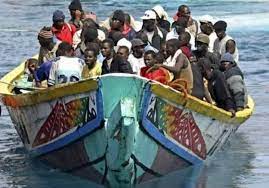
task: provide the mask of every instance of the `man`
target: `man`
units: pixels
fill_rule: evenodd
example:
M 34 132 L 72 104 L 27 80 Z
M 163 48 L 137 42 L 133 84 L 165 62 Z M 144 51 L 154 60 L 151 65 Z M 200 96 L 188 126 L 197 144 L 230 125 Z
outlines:
M 96 45 L 96 43 L 89 43 L 87 48 L 84 53 L 85 65 L 83 68 L 82 75 L 83 78 L 90 78 L 96 76 L 100 76 L 101 74 L 102 69 L 101 67 L 101 63 L 99 63 L 97 59 L 97 55 L 99 54 L 99 46 Z
M 114 48 L 114 44 L 112 40 L 110 39 L 105 39 L 102 43 L 102 45 L 101 50 L 102 54 L 105 58 L 102 65 L 102 74 L 117 73 L 133 73 L 130 63 L 127 61 L 125 61 L 120 57 L 115 54 Z
M 207 79 L 208 83 L 208 89 L 212 98 L 215 102 L 217 106 L 218 107 L 228 111 L 232 113 L 232 116 L 236 115 L 235 114 L 234 105 L 231 94 L 229 90 L 227 82 L 223 73 L 220 71 L 216 69 L 213 69 L 209 63 L 205 62 L 203 65 L 203 76 Z
M 220 70 L 223 71 L 232 97 L 234 102 L 236 111 L 240 111 L 244 109 L 247 105 L 247 92 L 244 81 L 244 77 L 242 72 L 238 66 L 234 61 L 233 56 L 229 53 L 225 53 L 222 58 L 221 61 L 221 63 Z
M 59 48 L 63 50 L 62 51 L 63 56 L 61 56 L 54 61 L 51 66 L 50 73 L 49 72 L 48 86 L 51 86 L 63 83 L 79 81 L 81 78 L 84 62 L 83 60 L 76 57 L 74 57 L 74 51 L 71 45 L 66 42 L 62 42 L 59 46 Z
M 230 36 L 226 34 L 227 23 L 224 21 L 219 21 L 215 23 L 214 26 L 215 31 L 218 38 L 215 40 L 214 45 L 214 52 L 219 54 L 221 56 L 228 52 L 232 55 L 236 63 L 240 62 L 239 61 L 239 54 L 235 41 Z
M 147 10 L 144 15 L 141 18 L 143 21 L 142 29 L 138 32 L 144 32 L 146 33 L 148 38 L 148 42 L 155 48 L 159 51 L 161 47 L 161 43 L 165 42 L 166 35 L 167 33 L 164 29 L 160 28 L 157 26 L 156 15 L 154 11 L 152 10 Z
M 131 25 L 131 18 L 129 14 L 128 13 L 124 13 L 124 25 L 122 33 L 125 38 L 130 41 L 135 38 L 136 34 L 136 32 L 132 26 Z
M 53 14 L 53 22 L 52 31 L 53 33 L 59 41 L 67 42 L 72 45 L 73 41 L 73 35 L 74 35 L 76 31 L 76 27 L 73 24 L 65 23 L 65 17 L 62 11 L 58 10 L 56 10 Z
M 162 67 L 166 69 L 174 74 L 174 79 L 182 79 L 186 81 L 187 83 L 187 90 L 190 95 L 192 93 L 193 83 L 193 75 L 190 62 L 189 62 L 188 58 L 184 55 L 180 49 L 180 41 L 177 39 L 172 39 L 167 41 L 166 46 L 167 55 L 169 56 L 164 63 L 165 64 L 159 64 L 156 66 L 161 67 Z
M 170 40 L 171 39 L 179 39 L 180 35 L 185 32 L 188 32 L 190 35 L 190 40 L 189 42 L 192 50 L 196 49 L 195 48 L 195 39 L 194 35 L 189 32 L 187 28 L 188 20 L 186 17 L 183 17 L 178 20 L 174 22 L 173 22 L 172 26 L 172 30 L 168 33 L 166 37 L 166 41 Z
M 74 25 L 75 26 L 77 30 L 81 29 L 83 25 L 82 22 L 83 12 L 82 7 L 80 1 L 81 0 L 74 0 L 70 3 L 69 8 L 71 19 L 70 18 L 69 23 Z
M 152 8 L 152 9 L 156 14 L 156 18 L 158 27 L 162 28 L 168 32 L 170 31 L 170 22 L 168 20 L 168 15 L 167 13 L 161 5 L 157 5 Z
M 209 39 L 208 51 L 211 52 L 213 52 L 214 43 L 217 38 L 217 36 L 214 30 L 213 26 L 213 22 L 210 16 L 204 16 L 204 18 L 203 16 L 201 20 L 200 18 L 200 28 L 201 32 L 207 35 L 208 35 Z
M 135 74 L 140 75 L 140 69 L 145 66 L 144 59 L 143 57 L 145 52 L 144 48 L 146 44 L 140 39 L 136 38 L 131 41 L 132 47 L 132 52 L 129 56 L 128 61 L 130 62 L 132 69 Z
M 195 20 L 191 17 L 191 13 L 189 7 L 186 5 L 181 5 L 178 7 L 178 11 L 177 13 L 174 17 L 175 22 L 176 21 L 182 18 L 183 17 L 187 18 L 188 20 L 187 28 L 190 33 L 194 36 L 195 39 L 198 33 L 198 24 L 196 20 Z
M 40 46 L 39 54 L 38 59 L 38 63 L 39 67 L 42 63 L 49 61 L 50 61 L 55 58 L 55 54 L 58 46 L 53 40 L 53 34 L 50 27 L 43 27 L 38 34 L 38 39 Z

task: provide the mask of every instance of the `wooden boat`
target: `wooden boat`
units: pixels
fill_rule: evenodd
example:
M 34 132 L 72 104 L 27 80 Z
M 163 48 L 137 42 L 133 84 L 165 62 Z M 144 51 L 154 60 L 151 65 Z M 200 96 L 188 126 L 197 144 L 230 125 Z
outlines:
M 16 95 L 12 93 L 13 87 L 12 83 L 23 73 L 24 65 L 23 63 L 1 79 L 0 88 L 3 103 L 7 108 L 16 129 L 27 150 L 32 154 L 53 167 L 88 179 L 99 184 L 108 185 L 112 187 L 124 187 L 144 183 L 172 172 L 183 169 L 191 165 L 202 164 L 212 156 L 238 127 L 251 116 L 255 104 L 249 95 L 248 106 L 244 111 L 237 112 L 234 118 L 230 113 L 189 95 L 185 96 L 180 92 L 159 83 L 145 79 L 135 75 L 121 74 L 113 74 L 80 81 L 76 83 L 68 83 L 45 89 Z

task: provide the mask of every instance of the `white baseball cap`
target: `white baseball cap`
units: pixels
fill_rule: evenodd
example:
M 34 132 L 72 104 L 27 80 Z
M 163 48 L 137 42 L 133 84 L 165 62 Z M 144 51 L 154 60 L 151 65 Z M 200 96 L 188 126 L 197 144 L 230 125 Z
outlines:
M 130 53 L 132 45 L 132 44 L 129 40 L 125 39 L 127 38 L 124 38 L 120 39 L 117 43 L 117 50 L 115 51 L 117 51 L 119 47 L 124 46 L 128 48 Z
M 156 13 L 152 10 L 147 10 L 146 12 L 145 10 L 144 16 L 141 17 L 142 20 L 148 20 L 152 19 L 156 20 Z

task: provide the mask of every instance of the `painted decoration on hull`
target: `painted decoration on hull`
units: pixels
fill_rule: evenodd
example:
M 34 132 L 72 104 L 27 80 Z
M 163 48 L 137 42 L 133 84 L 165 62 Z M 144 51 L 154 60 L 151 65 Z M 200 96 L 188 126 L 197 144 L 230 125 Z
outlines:
M 206 145 L 200 130 L 196 123 L 192 114 L 192 112 L 173 105 L 165 101 L 151 93 L 150 92 L 148 96 L 144 103 L 146 106 L 143 117 L 143 126 L 146 124 L 149 131 L 149 126 L 153 126 L 158 129 L 162 136 L 167 138 L 171 142 L 175 142 L 183 146 L 191 151 L 202 159 L 206 159 Z M 162 140 L 160 136 L 155 137 L 153 138 L 157 139 Z
M 65 104 L 61 101 L 57 101 L 47 119 L 41 127 L 38 132 L 32 145 L 34 147 L 44 144 L 59 137 L 61 135 L 67 132 L 73 128 L 79 126 L 83 126 L 88 122 L 93 120 L 97 117 L 96 92 L 93 92 L 94 95 L 91 95 L 86 97 L 73 100 Z

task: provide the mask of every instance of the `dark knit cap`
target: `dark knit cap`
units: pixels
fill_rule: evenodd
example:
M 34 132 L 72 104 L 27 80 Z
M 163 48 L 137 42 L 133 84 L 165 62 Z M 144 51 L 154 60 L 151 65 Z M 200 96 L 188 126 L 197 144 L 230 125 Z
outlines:
M 70 3 L 69 8 L 69 10 L 78 10 L 82 11 L 82 6 L 80 2 L 80 0 L 74 0 Z
M 53 19 L 52 17 L 53 22 L 57 21 L 61 21 L 65 19 L 64 13 L 62 11 L 58 10 L 56 10 L 53 14 Z
M 226 22 L 221 20 L 222 21 L 218 21 L 213 25 L 215 26 L 213 26 L 216 31 L 226 31 L 227 25 L 227 23 Z
M 49 39 L 53 38 L 53 34 L 50 27 L 43 27 L 38 34 L 38 38 Z
M 125 15 L 123 11 L 121 10 L 117 10 L 115 11 L 114 11 L 113 15 L 112 20 L 115 19 L 113 20 L 118 20 L 123 23 L 124 23 L 125 19 Z

